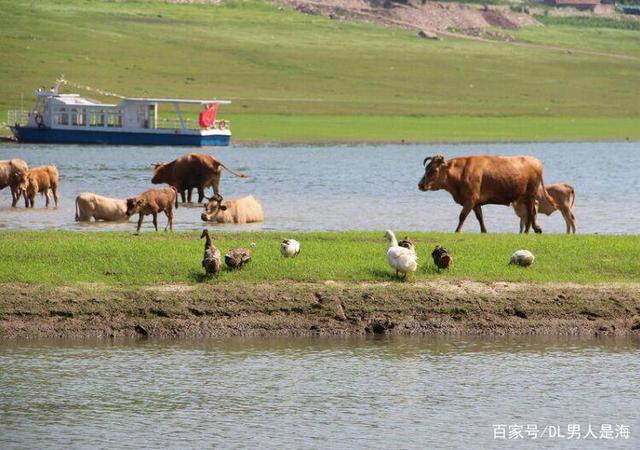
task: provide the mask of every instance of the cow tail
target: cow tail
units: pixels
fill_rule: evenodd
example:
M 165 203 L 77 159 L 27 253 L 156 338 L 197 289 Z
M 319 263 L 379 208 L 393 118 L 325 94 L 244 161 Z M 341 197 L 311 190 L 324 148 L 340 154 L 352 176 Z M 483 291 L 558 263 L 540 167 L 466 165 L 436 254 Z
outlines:
M 173 191 L 175 196 L 175 200 L 174 204 L 176 209 L 178 209 L 178 190 L 173 186 L 169 186 Z
M 573 208 L 575 204 L 575 197 L 576 199 L 575 188 L 574 190 L 573 186 L 570 186 L 571 190 L 571 202 L 570 209 L 574 209 Z
M 234 175 L 238 177 L 245 178 L 249 178 L 250 176 L 246 174 L 234 171 L 218 161 L 218 163 L 220 166 Z
M 541 173 L 540 180 L 540 185 L 542 189 L 543 195 L 544 195 L 547 202 L 555 209 L 557 209 L 557 205 L 558 206 L 554 200 L 547 191 L 544 183 L 542 174 Z
M 78 222 L 79 220 L 79 214 L 78 201 L 78 197 L 76 197 L 75 202 L 75 221 Z

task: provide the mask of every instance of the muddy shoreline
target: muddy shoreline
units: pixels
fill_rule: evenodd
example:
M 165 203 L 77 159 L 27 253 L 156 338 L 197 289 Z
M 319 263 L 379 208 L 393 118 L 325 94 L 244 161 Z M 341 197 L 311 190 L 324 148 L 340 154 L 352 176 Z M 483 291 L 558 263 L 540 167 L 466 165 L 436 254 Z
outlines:
M 283 335 L 341 335 L 396 334 L 450 335 L 461 334 L 488 335 L 640 335 L 640 284 L 632 284 L 484 283 L 465 281 L 418 283 L 297 283 L 293 282 L 189 285 L 185 284 L 135 287 L 116 287 L 98 284 L 80 284 L 58 287 L 28 284 L 2 284 L 0 293 L 0 339 L 37 338 L 196 337 Z

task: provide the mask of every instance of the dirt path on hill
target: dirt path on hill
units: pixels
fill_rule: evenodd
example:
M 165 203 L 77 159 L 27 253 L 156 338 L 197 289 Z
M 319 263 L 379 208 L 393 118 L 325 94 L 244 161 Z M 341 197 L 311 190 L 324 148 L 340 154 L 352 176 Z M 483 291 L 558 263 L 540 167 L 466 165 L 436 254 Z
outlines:
M 430 1 L 423 4 L 418 0 L 412 0 L 407 5 L 395 4 L 391 7 L 384 7 L 385 2 L 376 0 L 329 0 L 321 2 L 310 0 L 276 0 L 294 8 L 301 12 L 312 15 L 321 15 L 337 20 L 359 21 L 392 26 L 404 29 L 427 32 L 433 36 L 445 36 L 485 42 L 503 42 L 522 47 L 552 50 L 569 54 L 580 54 L 637 61 L 640 57 L 556 46 L 516 41 L 509 31 L 528 26 L 543 26 L 532 16 L 525 13 L 511 11 L 508 6 L 487 6 L 449 2 L 439 3 Z M 505 32 L 496 32 L 491 28 L 501 28 Z

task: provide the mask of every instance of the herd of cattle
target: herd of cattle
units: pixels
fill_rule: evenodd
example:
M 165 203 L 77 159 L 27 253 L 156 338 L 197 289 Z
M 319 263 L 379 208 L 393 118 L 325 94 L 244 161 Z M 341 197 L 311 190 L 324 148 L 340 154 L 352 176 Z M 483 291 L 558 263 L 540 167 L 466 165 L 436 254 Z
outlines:
M 549 215 L 558 209 L 565 220 L 567 233 L 576 233 L 576 220 L 572 211 L 575 201 L 575 189 L 568 183 L 545 185 L 543 179 L 543 164 L 531 156 L 504 157 L 500 156 L 478 156 L 458 157 L 447 160 L 441 155 L 433 155 L 424 159 L 425 173 L 418 185 L 421 191 L 447 190 L 462 208 L 456 232 L 460 232 L 467 215 L 473 210 L 479 222 L 481 232 L 486 232 L 481 206 L 489 204 L 511 205 L 520 219 L 520 232 L 541 231 L 536 219 L 537 212 Z M 264 216 L 261 204 L 251 195 L 236 200 L 223 200 L 220 189 L 220 177 L 223 169 L 238 177 L 248 176 L 232 170 L 208 154 L 188 153 L 169 163 L 153 164 L 152 184 L 166 184 L 170 187 L 148 190 L 135 197 L 124 199 L 115 199 L 91 193 L 82 193 L 76 197 L 75 221 L 125 221 L 135 214 L 139 215 L 137 227 L 139 231 L 145 215 L 151 215 L 157 232 L 157 215 L 164 212 L 168 218 L 165 230 L 172 230 L 174 209 L 178 207 L 178 193 L 183 203 L 191 202 L 193 189 L 198 191 L 198 204 L 206 198 L 202 220 L 223 223 L 247 223 L 264 221 Z M 59 200 L 58 188 L 59 174 L 55 166 L 49 165 L 31 168 L 22 159 L 0 160 L 0 189 L 10 186 L 13 208 L 24 197 L 25 207 L 34 207 L 36 193 L 45 196 L 47 208 L 52 197 L 57 208 Z M 213 197 L 205 197 L 205 189 L 213 187 Z

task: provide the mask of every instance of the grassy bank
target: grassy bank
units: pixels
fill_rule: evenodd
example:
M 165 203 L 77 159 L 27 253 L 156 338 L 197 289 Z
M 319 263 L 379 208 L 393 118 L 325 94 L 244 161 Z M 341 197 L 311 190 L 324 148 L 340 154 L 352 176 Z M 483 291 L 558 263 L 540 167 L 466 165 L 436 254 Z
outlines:
M 526 116 L 522 117 L 454 116 L 350 115 L 246 114 L 242 115 L 231 115 L 235 142 L 271 142 L 294 143 L 335 142 L 372 142 L 376 143 L 399 142 L 411 143 L 424 142 L 490 142 L 501 141 L 508 142 L 559 141 L 640 140 L 640 117 L 544 117 Z
M 115 285 L 146 285 L 160 283 L 216 283 L 293 281 L 322 282 L 326 280 L 368 282 L 393 280 L 392 273 L 386 262 L 386 245 L 382 232 L 254 233 L 219 233 L 214 230 L 219 248 L 223 251 L 239 246 L 248 247 L 254 242 L 253 258 L 249 266 L 239 272 L 223 271 L 217 279 L 204 279 L 201 264 L 203 245 L 197 233 L 164 233 L 146 232 L 136 236 L 132 233 L 20 232 L 0 232 L 0 253 L 4 257 L 0 268 L 0 283 L 34 283 L 48 285 L 65 285 L 88 282 Z M 640 280 L 640 240 L 637 236 L 557 235 L 498 235 L 411 233 L 411 238 L 417 242 L 420 267 L 411 278 L 414 282 L 437 279 L 484 281 L 523 281 L 592 283 L 597 282 L 631 282 Z M 430 252 L 436 244 L 447 246 L 454 256 L 454 266 L 449 270 L 439 274 L 430 259 Z M 530 249 L 537 257 L 533 267 L 526 269 L 507 265 L 511 252 L 521 248 Z M 279 241 L 286 237 L 299 239 L 302 244 L 301 254 L 295 259 L 283 259 L 279 253 Z
M 0 339 L 32 337 L 202 336 L 397 333 L 451 334 L 456 333 L 507 334 L 632 334 L 640 331 L 640 239 L 635 236 L 569 236 L 467 235 L 411 233 L 417 243 L 421 266 L 408 282 L 397 281 L 385 261 L 385 245 L 381 232 L 335 233 L 285 233 L 302 241 L 302 251 L 296 259 L 281 258 L 278 244 L 284 233 L 216 233 L 221 250 L 253 244 L 253 260 L 242 271 L 224 271 L 216 278 L 205 277 L 200 263 L 204 246 L 196 233 L 120 233 L 0 232 L 0 254 L 4 255 L 0 271 Z M 428 254 L 435 243 L 448 246 L 454 255 L 454 267 L 440 273 L 435 269 Z M 525 269 L 506 265 L 511 252 L 521 247 L 531 249 L 538 258 L 532 267 Z
M 132 96 L 229 97 L 234 103 L 220 112 L 233 120 L 234 138 L 245 141 L 317 142 L 322 141 L 440 141 L 638 139 L 640 52 L 639 31 L 555 25 L 522 29 L 515 36 L 533 47 L 506 42 L 486 42 L 446 37 L 441 41 L 419 40 L 413 31 L 313 17 L 275 4 L 252 1 L 227 1 L 223 6 L 170 4 L 159 1 L 114 2 L 91 0 L 48 0 L 36 2 L 0 1 L 0 61 L 0 121 L 5 120 L 7 109 L 19 107 L 22 94 L 28 106 L 33 89 L 51 83 L 61 72 L 71 81 Z

